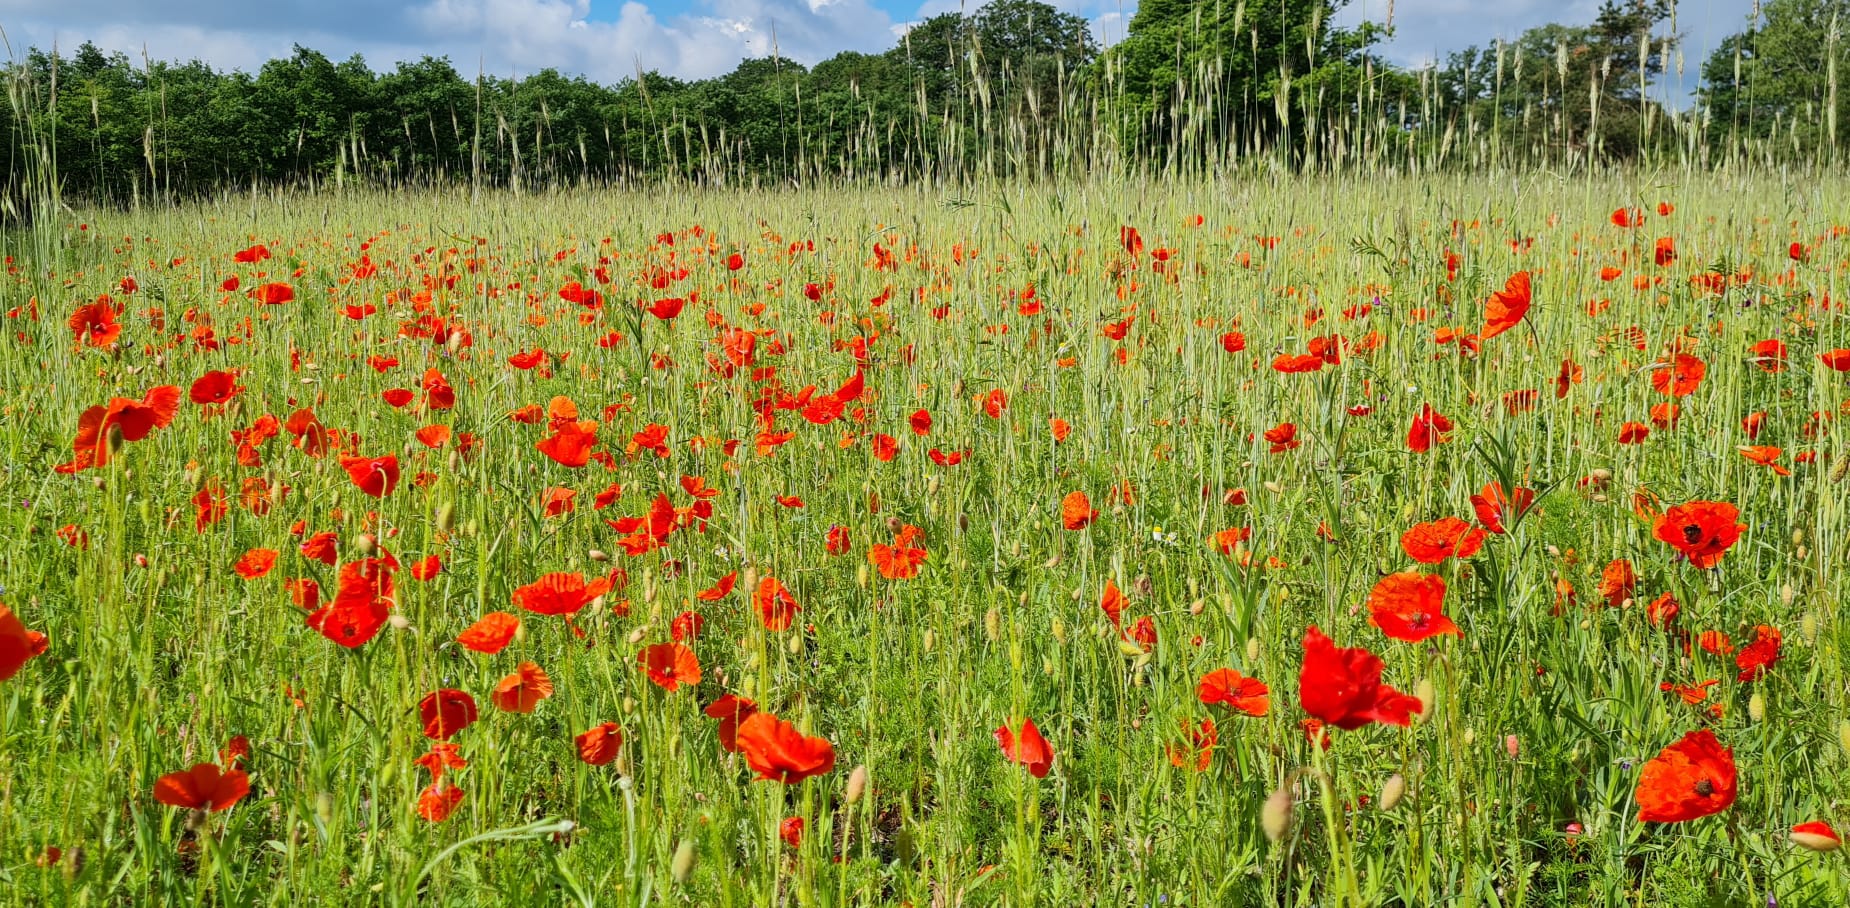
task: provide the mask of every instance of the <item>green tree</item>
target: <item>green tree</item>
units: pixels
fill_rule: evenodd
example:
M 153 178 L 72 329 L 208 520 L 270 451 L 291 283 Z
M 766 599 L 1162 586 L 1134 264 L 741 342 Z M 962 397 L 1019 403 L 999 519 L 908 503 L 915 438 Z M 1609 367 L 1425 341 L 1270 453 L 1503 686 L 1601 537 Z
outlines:
M 1850 112 L 1835 83 L 1846 62 L 1842 29 L 1850 26 L 1850 0 L 1768 0 L 1761 8 L 1761 23 L 1724 40 L 1702 65 L 1699 97 L 1707 112 L 1709 139 L 1717 143 L 1780 137 L 1802 152 L 1822 151 L 1833 155 L 1842 140 L 1840 124 Z

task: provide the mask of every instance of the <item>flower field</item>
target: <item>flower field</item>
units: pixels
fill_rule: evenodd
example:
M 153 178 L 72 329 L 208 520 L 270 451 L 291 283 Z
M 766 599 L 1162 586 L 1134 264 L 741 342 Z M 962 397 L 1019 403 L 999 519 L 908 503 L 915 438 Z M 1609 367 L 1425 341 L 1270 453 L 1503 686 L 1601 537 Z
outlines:
M 1842 905 L 1850 901 L 1850 659 L 1844 603 L 1850 422 L 1847 183 L 1668 172 L 1648 176 L 1035 184 L 956 189 L 276 195 L 161 210 L 65 212 L 50 243 L 9 234 L 0 388 L 0 901 L 29 904 L 1342 905 Z

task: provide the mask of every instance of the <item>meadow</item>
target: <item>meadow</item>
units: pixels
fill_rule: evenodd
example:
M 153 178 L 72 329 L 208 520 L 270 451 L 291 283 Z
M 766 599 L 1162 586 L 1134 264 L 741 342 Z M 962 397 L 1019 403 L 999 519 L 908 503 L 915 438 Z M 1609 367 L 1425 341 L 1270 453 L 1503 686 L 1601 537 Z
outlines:
M 1615 172 L 1611 174 L 1078 181 L 848 189 L 251 194 L 157 210 L 71 210 L 7 237 L 0 426 L 0 902 L 15 904 L 1202 905 L 1845 905 L 1850 876 L 1836 833 L 1850 820 L 1850 628 L 1845 627 L 1850 185 L 1839 173 Z

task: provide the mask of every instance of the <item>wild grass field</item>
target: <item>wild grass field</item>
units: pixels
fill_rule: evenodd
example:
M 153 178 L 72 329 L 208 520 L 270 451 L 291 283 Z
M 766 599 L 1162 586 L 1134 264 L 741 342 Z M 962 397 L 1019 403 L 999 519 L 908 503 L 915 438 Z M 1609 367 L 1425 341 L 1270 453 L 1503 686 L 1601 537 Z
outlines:
M 8 238 L 0 389 L 0 901 L 16 904 L 1199 905 L 1845 905 L 1850 869 L 1836 843 L 1850 793 L 1845 547 L 1850 385 L 1850 184 L 1842 176 L 1660 172 L 1607 175 L 1007 184 L 963 189 L 273 195 L 138 212 L 80 209 Z

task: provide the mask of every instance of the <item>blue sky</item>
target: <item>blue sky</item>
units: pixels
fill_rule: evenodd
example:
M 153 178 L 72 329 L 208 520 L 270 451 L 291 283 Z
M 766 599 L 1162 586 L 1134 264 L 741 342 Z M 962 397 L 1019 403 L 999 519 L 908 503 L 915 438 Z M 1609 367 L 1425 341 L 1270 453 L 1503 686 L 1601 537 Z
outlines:
M 361 52 L 376 71 L 425 54 L 446 55 L 465 73 L 481 65 L 497 75 L 522 75 L 548 66 L 608 83 L 634 74 L 638 67 L 694 79 L 729 72 L 741 57 L 767 55 L 774 39 L 782 55 L 810 64 L 842 50 L 880 51 L 891 47 L 909 22 L 960 8 L 956 0 L 250 0 L 0 0 L 0 24 L 15 50 L 28 46 L 72 48 L 87 39 L 139 59 L 143 51 L 157 59 L 201 59 L 221 68 L 255 69 L 299 43 L 340 59 Z M 1548 21 L 1591 22 L 1598 0 L 1354 0 L 1337 15 L 1340 24 L 1391 17 L 1398 34 L 1381 52 L 1394 63 L 1415 67 L 1471 44 L 1484 44 Z M 1667 73 L 1666 89 L 1674 99 L 1693 90 L 1701 62 L 1722 38 L 1743 28 L 1752 0 L 1681 0 L 1676 29 L 1684 35 L 1683 74 Z M 1106 44 L 1122 36 L 1136 0 L 1052 0 L 1054 5 L 1085 17 Z

